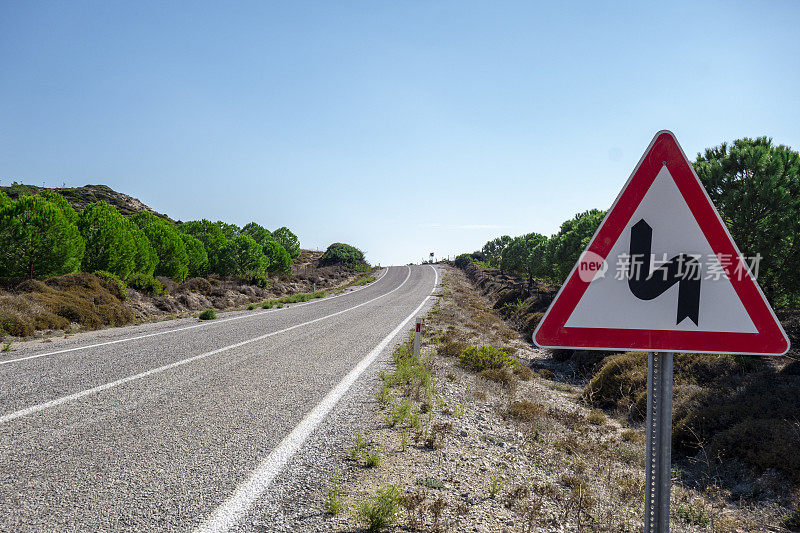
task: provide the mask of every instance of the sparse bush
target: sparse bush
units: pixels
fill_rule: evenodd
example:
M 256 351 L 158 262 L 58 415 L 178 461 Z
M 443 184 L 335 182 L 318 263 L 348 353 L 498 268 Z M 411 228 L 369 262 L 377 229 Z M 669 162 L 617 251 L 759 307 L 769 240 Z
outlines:
M 800 433 L 791 425 L 797 416 L 800 393 L 800 377 L 777 372 L 757 358 L 741 356 L 723 356 L 692 354 L 676 354 L 674 362 L 674 377 L 673 442 L 676 451 L 692 454 L 702 445 L 713 457 L 737 458 L 760 472 L 769 468 L 780 470 L 796 482 L 800 479 L 800 456 L 790 450 L 800 449 Z M 646 413 L 646 354 L 631 352 L 608 357 L 584 390 L 584 398 L 599 407 L 621 407 L 627 409 L 631 420 L 642 420 Z
M 504 484 L 502 480 L 499 476 L 495 476 L 491 478 L 488 488 L 489 497 L 492 499 L 495 499 L 498 493 L 501 491 Z
M 496 369 L 498 368 L 490 368 L 481 371 L 478 373 L 478 377 L 499 383 L 507 387 L 517 383 L 513 373 L 506 368 Z
M 616 407 L 621 399 L 626 399 L 631 403 L 635 401 L 635 394 L 645 389 L 646 385 L 646 376 L 647 354 L 640 352 L 629 352 L 609 357 L 588 384 L 583 396 L 588 399 L 595 405 L 602 407 Z
M 530 380 L 533 376 L 533 372 L 529 366 L 521 364 L 518 364 L 513 371 L 516 376 L 520 379 L 524 381 Z
M 587 416 L 587 420 L 590 424 L 595 425 L 602 425 L 606 423 L 606 418 L 604 414 L 601 410 L 597 409 L 592 409 Z
M 273 301 L 271 300 L 269 300 L 262 303 L 262 309 L 272 309 L 274 306 L 275 305 Z
M 679 505 L 675 510 L 675 515 L 685 522 L 694 525 L 704 527 L 710 525 L 710 515 L 702 508 L 694 505 L 688 504 L 686 505 Z
M 555 377 L 554 373 L 551 370 L 543 368 L 537 371 L 537 374 L 543 379 L 549 380 L 553 380 Z
M 214 309 L 208 308 L 200 313 L 197 317 L 201 320 L 213 320 L 217 318 L 216 311 L 215 313 Z
M 156 279 L 153 276 L 141 273 L 133 273 L 126 281 L 128 287 L 135 289 L 143 293 L 153 296 L 164 296 L 166 293 L 161 283 Z
M 382 460 L 382 455 L 380 449 L 376 448 L 368 452 L 364 452 L 363 457 L 364 466 L 368 468 L 374 468 L 379 466 Z
M 376 278 L 370 275 L 361 275 L 355 280 L 348 284 L 347 286 L 363 286 L 368 284 L 374 282 Z
M 518 364 L 515 358 L 506 352 L 491 346 L 487 346 L 482 345 L 468 348 L 459 355 L 459 362 L 465 368 L 477 372 L 487 369 L 513 368 Z
M 255 303 L 252 303 L 248 305 L 247 309 L 250 310 L 255 310 L 257 307 Z
M 635 443 L 639 443 L 643 441 L 644 437 L 638 432 L 631 429 L 627 429 L 621 432 L 621 439 L 625 442 Z
M 378 489 L 373 500 L 365 499 L 360 502 L 357 507 L 357 516 L 370 532 L 378 532 L 393 522 L 399 508 L 400 500 L 400 494 L 398 488 L 392 485 L 388 485 Z
M 340 477 L 338 471 L 334 476 L 331 484 L 325 491 L 324 507 L 326 512 L 331 515 L 336 515 L 340 513 L 344 510 L 344 501 L 342 497 L 342 491 Z
M 181 284 L 178 289 L 181 291 L 197 292 L 204 295 L 211 295 L 213 288 L 210 282 L 204 278 L 190 278 Z
M 785 516 L 782 521 L 782 526 L 792 531 L 800 531 L 800 503 L 795 503 L 796 507 Z
M 68 329 L 72 321 L 87 329 L 96 329 L 106 325 L 115 326 L 123 325 L 132 321 L 134 317 L 132 312 L 123 305 L 117 284 L 92 274 L 79 273 L 49 278 L 46 282 L 31 280 L 24 281 L 16 287 L 17 294 L 0 295 L 0 327 L 10 335 L 22 337 L 32 335 L 35 330 L 54 329 Z
M 362 452 L 369 444 L 367 440 L 363 435 L 361 431 L 358 431 L 355 436 L 354 447 L 350 449 L 349 453 L 351 460 L 356 461 L 361 457 Z
M 503 414 L 504 418 L 509 418 L 528 423 L 534 422 L 545 413 L 544 408 L 539 404 L 526 400 L 520 400 L 518 401 L 514 401 Z
M 420 478 L 416 480 L 416 484 L 427 488 L 436 489 L 444 489 L 444 483 L 440 480 L 436 478 L 430 477 L 426 477 L 424 478 Z
M 443 340 L 441 344 L 437 348 L 437 354 L 440 355 L 450 357 L 457 357 L 466 350 L 469 346 L 467 343 L 453 340 L 448 337 Z

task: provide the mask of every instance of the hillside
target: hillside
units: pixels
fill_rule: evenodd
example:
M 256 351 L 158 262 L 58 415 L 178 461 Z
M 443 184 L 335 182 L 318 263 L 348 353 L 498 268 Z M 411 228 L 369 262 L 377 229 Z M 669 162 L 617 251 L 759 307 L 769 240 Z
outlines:
M 171 220 L 168 216 L 157 212 L 139 200 L 126 194 L 118 192 L 105 185 L 87 185 L 80 187 L 51 188 L 15 183 L 10 186 L 0 186 L 0 191 L 4 192 L 13 200 L 25 195 L 35 195 L 47 190 L 55 191 L 65 197 L 78 213 L 91 203 L 104 200 L 113 206 L 124 216 L 130 216 L 140 211 L 148 211 L 166 219 Z

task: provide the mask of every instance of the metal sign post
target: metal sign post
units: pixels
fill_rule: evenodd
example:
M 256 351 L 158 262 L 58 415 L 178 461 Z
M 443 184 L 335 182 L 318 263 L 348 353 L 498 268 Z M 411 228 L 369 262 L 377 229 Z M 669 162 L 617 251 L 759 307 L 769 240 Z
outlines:
M 671 470 L 672 399 L 673 387 L 673 352 L 648 352 L 646 442 L 645 533 L 667 533 L 669 529 Z

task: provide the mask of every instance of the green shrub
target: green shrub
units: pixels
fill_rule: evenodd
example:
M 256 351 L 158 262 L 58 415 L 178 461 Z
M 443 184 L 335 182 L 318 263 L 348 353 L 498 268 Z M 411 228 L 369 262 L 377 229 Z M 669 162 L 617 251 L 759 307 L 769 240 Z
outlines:
M 350 286 L 361 286 L 366 285 L 375 281 L 376 277 L 369 275 L 363 275 L 358 278 L 352 282 L 347 285 Z
M 126 301 L 130 298 L 126 290 L 127 286 L 126 283 L 116 275 L 105 271 L 95 271 L 94 274 L 116 288 L 116 296 L 121 300 Z
M 469 263 L 473 262 L 473 258 L 471 254 L 465 253 L 456 257 L 454 264 L 457 267 L 462 269 L 468 265 Z
M 247 309 L 250 310 L 255 310 L 257 306 L 253 303 L 252 303 L 250 304 L 249 304 Z
M 213 320 L 217 318 L 216 311 L 215 313 L 214 309 L 208 308 L 200 313 L 197 317 L 201 320 Z
M 382 455 L 379 449 L 376 448 L 368 452 L 364 452 L 363 457 L 364 462 L 364 466 L 368 468 L 375 468 L 379 466 L 382 460 Z
M 506 352 L 491 346 L 482 345 L 469 347 L 459 355 L 459 361 L 463 368 L 477 372 L 488 369 L 514 368 L 518 364 L 515 358 Z
M 133 273 L 126 281 L 128 287 L 135 289 L 143 293 L 153 296 L 161 296 L 165 295 L 165 291 L 161 283 L 151 275 L 140 273 Z
M 262 309 L 272 309 L 275 304 L 274 301 L 270 300 L 269 300 L 262 303 Z
M 356 248 L 350 245 L 342 243 L 333 243 L 327 249 L 320 259 L 319 266 L 342 265 L 354 267 L 366 264 L 363 252 Z
M 675 511 L 675 515 L 686 523 L 703 527 L 710 525 L 710 518 L 708 514 L 704 509 L 691 505 L 679 505 Z
M 388 485 L 378 489 L 373 500 L 365 499 L 360 502 L 357 507 L 357 516 L 370 532 L 378 532 L 387 526 L 392 523 L 400 507 L 400 495 L 399 490 L 396 486 Z

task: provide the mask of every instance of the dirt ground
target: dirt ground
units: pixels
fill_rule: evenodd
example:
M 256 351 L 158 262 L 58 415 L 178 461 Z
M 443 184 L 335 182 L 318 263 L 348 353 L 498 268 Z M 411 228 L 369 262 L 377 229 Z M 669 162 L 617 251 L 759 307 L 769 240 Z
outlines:
M 440 300 L 425 320 L 421 365 L 430 372 L 430 388 L 397 385 L 397 376 L 384 376 L 384 387 L 376 393 L 377 412 L 374 425 L 353 437 L 353 451 L 341 458 L 340 475 L 330 481 L 327 498 L 319 505 L 329 511 L 329 527 L 335 531 L 358 531 L 369 524 L 365 516 L 379 489 L 398 489 L 397 509 L 389 508 L 390 531 L 472 531 L 476 532 L 581 531 L 641 531 L 643 519 L 644 477 L 643 427 L 631 427 L 601 411 L 589 409 L 580 399 L 582 390 L 548 354 L 531 346 L 501 318 L 499 313 L 459 269 L 445 266 Z M 751 481 L 759 501 L 732 500 L 728 489 L 708 475 L 701 487 L 679 465 L 674 467 L 671 500 L 671 530 L 720 532 L 789 531 L 792 501 L 800 501 L 800 494 L 787 493 L 786 483 L 769 473 Z M 520 364 L 501 371 L 475 373 L 462 367 L 457 356 L 466 346 L 491 345 L 513 354 Z

